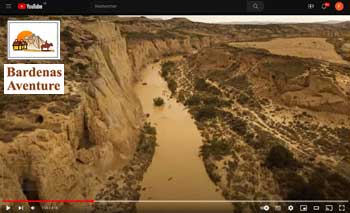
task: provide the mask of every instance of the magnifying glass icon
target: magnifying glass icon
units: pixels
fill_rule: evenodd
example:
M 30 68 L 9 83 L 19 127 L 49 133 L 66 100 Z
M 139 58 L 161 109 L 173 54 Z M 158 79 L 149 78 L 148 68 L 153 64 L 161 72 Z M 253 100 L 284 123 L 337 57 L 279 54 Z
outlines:
M 259 1 L 255 0 L 253 1 L 247 1 L 247 11 L 250 12 L 254 13 L 258 12 L 262 12 L 264 8 L 264 3 L 263 1 Z

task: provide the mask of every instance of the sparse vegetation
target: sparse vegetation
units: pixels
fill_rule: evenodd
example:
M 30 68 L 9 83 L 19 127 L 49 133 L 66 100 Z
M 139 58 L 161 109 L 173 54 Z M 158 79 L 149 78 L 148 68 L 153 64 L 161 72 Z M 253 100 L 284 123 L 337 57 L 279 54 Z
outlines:
M 303 59 L 296 58 L 294 57 L 286 56 L 278 60 L 271 60 L 262 64 L 263 68 L 264 69 L 268 71 L 273 75 L 275 79 L 286 79 L 284 78 L 290 79 L 306 72 L 307 69 L 310 65 L 311 67 L 310 62 L 308 63 Z
M 200 104 L 201 102 L 201 100 L 199 96 L 197 95 L 193 95 L 191 96 L 185 101 L 185 105 L 190 106 L 195 106 Z
M 210 179 L 215 183 L 219 183 L 221 179 L 220 175 L 215 172 L 216 166 L 214 163 L 207 163 L 206 166 L 206 170 L 208 174 Z
M 214 139 L 212 140 L 211 140 L 202 145 L 201 148 L 200 153 L 203 158 L 206 159 L 210 157 L 214 157 L 216 160 L 220 160 L 224 156 L 231 154 L 231 148 L 230 144 L 226 141 L 222 139 Z
M 152 126 L 150 122 L 145 122 L 143 129 L 143 131 L 145 134 L 156 135 L 156 128 Z
M 317 115 L 309 110 L 301 110 L 291 116 L 292 122 L 288 121 L 291 106 L 280 102 L 279 97 L 272 97 L 285 89 L 289 91 L 289 83 L 294 92 L 294 81 L 302 88 L 309 84 L 307 77 L 299 77 L 311 70 L 320 68 L 320 64 L 316 60 L 294 57 L 273 55 L 267 51 L 262 51 L 255 49 L 239 49 L 222 47 L 225 58 L 228 51 L 232 55 L 228 56 L 227 63 L 223 64 L 224 59 L 216 58 L 213 62 L 209 61 L 217 54 L 218 50 L 211 48 L 199 50 L 197 54 L 186 57 L 188 71 L 178 70 L 188 78 L 183 81 L 183 76 L 179 77 L 170 71 L 162 74 L 168 79 L 174 79 L 178 84 L 177 96 L 181 94 L 185 97 L 181 99 L 195 119 L 197 125 L 206 141 L 201 150 L 201 155 L 204 160 L 207 172 L 214 182 L 219 182 L 223 178 L 228 181 L 227 186 L 229 193 L 224 196 L 229 199 L 236 198 L 250 190 L 240 189 L 237 181 L 245 174 L 247 178 L 253 174 L 241 168 L 258 165 L 263 165 L 272 171 L 274 178 L 279 185 L 280 194 L 284 199 L 301 197 L 310 198 L 328 198 L 334 192 L 326 192 L 317 188 L 319 187 L 330 188 L 319 179 L 311 177 L 306 171 L 314 171 L 315 150 L 310 153 L 310 157 L 301 161 L 299 157 L 303 155 L 297 151 L 288 149 L 289 140 L 297 142 L 305 149 L 309 147 L 306 143 L 314 143 L 323 154 L 328 153 L 344 155 L 350 147 L 346 141 L 349 141 L 348 127 L 330 128 L 324 131 L 315 126 Z M 229 158 L 234 171 L 225 177 L 221 177 L 221 171 L 218 161 Z M 343 150 L 334 148 L 337 143 L 344 143 Z M 243 145 L 237 145 L 235 138 L 247 142 Z M 247 70 L 251 63 L 256 65 L 253 70 Z M 250 162 L 250 155 L 254 156 L 256 163 Z M 327 72 L 333 73 L 339 71 L 333 68 Z M 247 185 L 256 183 L 253 177 Z M 255 81 L 263 81 L 265 85 L 261 85 Z M 246 61 L 246 55 L 253 58 Z M 243 162 L 238 163 L 237 155 Z M 231 144 L 230 137 L 235 142 Z M 347 185 L 343 181 L 340 185 Z M 263 73 L 257 73 L 258 69 Z M 182 92 L 185 87 L 186 93 Z M 344 121 L 342 125 L 348 124 Z M 264 179 L 257 182 L 264 182 Z
M 228 80 L 227 83 L 231 85 L 237 89 L 241 90 L 245 90 L 249 88 L 250 84 L 248 80 L 246 75 L 238 75 L 233 78 Z
M 192 108 L 191 110 L 194 114 L 194 118 L 198 121 L 202 121 L 214 118 L 218 115 L 219 112 L 215 107 L 204 105 L 203 106 L 197 107 Z
M 167 62 L 162 63 L 161 68 L 161 75 L 167 82 L 168 87 L 172 94 L 173 95 L 175 95 L 176 91 L 178 86 L 177 83 L 174 78 L 171 77 L 174 73 L 176 65 L 175 62 L 171 61 L 167 61 Z
M 155 150 L 156 144 L 156 128 L 152 126 L 151 125 L 149 122 L 145 122 L 140 134 L 140 139 L 139 143 L 137 147 L 137 151 L 139 152 L 151 154 L 153 156 Z
M 194 82 L 194 86 L 195 90 L 207 92 L 209 92 L 213 94 L 221 94 L 221 91 L 219 89 L 212 85 L 207 82 L 206 81 L 205 79 L 201 78 L 196 78 Z
M 165 79 L 167 79 L 170 73 L 174 70 L 175 66 L 175 62 L 171 61 L 168 61 L 161 64 L 161 76 Z
M 177 85 L 176 81 L 174 79 L 170 79 L 169 81 L 168 79 L 168 87 L 172 94 L 175 94 L 176 93 Z
M 249 103 L 250 99 L 250 97 L 244 93 L 242 93 L 244 92 L 240 93 L 237 99 L 238 103 L 242 104 L 243 105 Z
M 209 86 L 209 85 L 205 80 L 201 78 L 197 78 L 194 83 L 194 88 L 197 90 L 202 91 L 206 91 Z
M 230 106 L 230 102 L 227 100 L 222 99 L 217 96 L 209 95 L 205 96 L 201 96 L 202 103 L 206 105 L 209 105 L 215 107 L 225 107 Z
M 300 199 L 305 200 L 323 200 L 330 196 L 334 199 L 341 199 L 344 197 L 349 197 L 350 193 L 348 189 L 350 186 L 350 181 L 338 174 L 328 170 L 324 168 L 315 168 L 314 172 L 307 179 L 298 174 L 295 170 L 285 169 L 275 170 L 275 175 L 279 183 L 282 190 L 282 195 L 285 199 L 292 200 Z
M 238 117 L 231 116 L 231 118 L 228 122 L 229 125 L 231 129 L 237 133 L 237 134 L 242 136 L 246 134 L 247 130 L 247 125 L 246 121 L 245 121 L 242 119 Z
M 348 170 L 338 168 L 348 163 L 350 144 L 349 116 L 344 112 L 337 114 L 338 105 L 348 106 L 350 92 L 347 87 L 350 70 L 349 66 L 330 62 L 321 58 L 304 58 L 297 56 L 282 56 L 267 50 L 253 48 L 231 47 L 227 44 L 216 44 L 225 41 L 266 41 L 276 37 L 311 37 L 317 34 L 318 40 L 328 37 L 328 42 L 332 43 L 339 54 L 346 59 L 350 58 L 350 38 L 347 31 L 348 23 L 329 25 L 286 25 L 211 25 L 180 20 L 158 21 L 145 18 L 131 18 L 125 19 L 117 17 L 111 21 L 117 23 L 116 30 L 120 30 L 127 40 L 126 48 L 136 66 L 141 65 L 135 63 L 156 62 L 174 54 L 186 54 L 182 59 L 162 63 L 160 74 L 166 81 L 171 94 L 185 105 L 194 118 L 197 126 L 204 140 L 200 153 L 210 178 L 221 188 L 226 199 L 272 199 L 276 198 L 289 199 L 342 199 L 350 197 L 349 190 L 350 184 L 347 175 Z M 80 107 L 80 97 L 73 95 L 0 95 L 0 141 L 10 142 L 20 134 L 25 134 L 38 128 L 51 130 L 55 132 L 72 131 L 58 120 L 62 117 L 74 116 L 73 111 L 91 106 L 99 110 L 103 105 L 93 103 L 93 99 L 99 99 L 98 95 L 109 96 L 99 87 L 99 83 L 87 91 L 83 90 L 98 76 L 98 71 L 106 68 L 113 71 L 115 63 L 108 53 L 116 46 L 111 44 L 109 38 L 99 40 L 79 26 L 66 26 L 62 17 L 62 54 L 65 65 L 65 80 L 75 82 L 67 85 L 68 91 L 77 94 L 87 93 L 85 105 Z M 126 181 L 112 187 L 107 185 L 106 190 L 115 189 L 111 195 L 102 190 L 99 196 L 109 200 L 111 196 L 118 198 L 139 199 L 139 193 L 132 193 L 140 190 L 131 174 L 135 174 L 137 179 L 142 179 L 143 173 L 151 161 L 156 145 L 156 129 L 147 121 L 140 130 L 140 136 L 132 166 L 126 166 L 127 170 L 121 168 L 124 180 L 130 178 L 135 184 Z M 69 21 L 73 23 L 80 18 L 82 24 L 91 24 L 96 22 L 96 16 L 88 20 L 83 17 L 77 17 Z M 154 95 L 153 106 L 164 106 L 167 100 Z M 99 48 L 96 56 L 104 58 L 101 62 L 94 61 L 95 55 L 88 49 L 95 45 Z M 234 210 L 252 212 L 259 211 L 259 208 L 247 209 L 242 205 Z M 2 45 L 1 57 L 6 59 L 6 48 Z M 97 119 L 106 119 L 104 113 L 96 113 Z M 116 81 L 123 82 L 123 76 L 113 75 Z M 40 137 L 49 142 L 46 134 L 36 136 L 41 141 Z M 0 19 L 0 26 L 6 26 L 6 19 Z M 0 39 L 6 43 L 6 32 Z M 0 75 L 0 86 L 3 86 L 3 75 Z M 318 103 L 323 101 L 326 96 L 325 103 L 318 107 Z M 145 44 L 145 51 L 137 51 Z M 122 194 L 128 186 L 128 195 Z M 300 101 L 306 105 L 297 105 Z M 128 87 L 120 84 L 127 91 Z M 122 103 L 122 108 L 128 106 Z M 300 41 L 299 46 L 305 45 Z M 320 43 L 312 42 L 316 46 Z M 67 136 L 76 134 L 71 132 Z M 86 134 L 89 128 L 85 127 Z
M 180 90 L 178 93 L 177 100 L 180 102 L 184 102 L 186 98 L 185 97 L 185 91 L 184 90 Z
M 56 99 L 60 96 L 54 95 L 1 95 L 0 98 L 0 110 L 2 111 L 9 110 L 14 111 L 18 113 L 24 113 L 30 109 L 36 108 L 40 107 L 42 103 L 45 103 Z
M 342 47 L 344 47 L 344 45 L 348 45 L 350 42 L 350 37 L 348 36 L 344 36 L 346 37 L 338 38 L 340 37 L 329 38 L 328 37 L 327 42 L 332 43 L 337 53 L 342 56 L 343 59 L 349 61 L 350 57 L 350 55 L 349 51 L 345 50 L 347 49 Z
M 342 144 L 343 143 L 350 143 L 350 129 L 343 127 L 342 128 L 338 128 L 337 127 L 336 132 Z

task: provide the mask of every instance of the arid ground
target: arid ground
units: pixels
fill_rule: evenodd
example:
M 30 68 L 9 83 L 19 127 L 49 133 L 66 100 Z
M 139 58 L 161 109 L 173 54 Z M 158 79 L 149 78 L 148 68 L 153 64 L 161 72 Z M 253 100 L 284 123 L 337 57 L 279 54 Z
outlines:
M 202 190 L 221 200 L 239 200 L 350 199 L 350 55 L 350 22 L 337 23 L 244 25 L 236 24 L 211 24 L 192 22 L 186 19 L 155 20 L 142 17 L 117 17 L 107 16 L 95 17 L 66 16 L 49 18 L 61 21 L 61 61 L 35 61 L 35 63 L 65 63 L 65 95 L 4 95 L 0 90 L 0 163 L 2 167 L 0 179 L 0 199 L 73 199 L 124 200 L 153 199 L 146 193 L 155 193 L 152 184 L 162 184 L 159 193 L 153 198 L 162 199 L 162 193 L 173 190 L 179 179 L 198 172 L 198 184 L 188 184 L 196 180 L 194 175 L 183 185 L 200 186 L 206 183 Z M 57 208 L 67 212 L 82 208 L 89 211 L 137 212 L 135 203 L 119 202 L 107 203 L 96 203 L 85 206 L 74 204 L 57 204 Z M 8 61 L 6 57 L 6 24 L 8 17 L 0 18 L 0 60 L 2 64 L 24 62 L 20 61 Z M 258 212 L 259 204 L 236 204 L 228 207 L 235 212 Z M 165 93 L 142 93 L 161 82 Z M 193 162 L 177 164 L 171 164 L 170 155 Z M 153 66 L 151 77 L 158 80 L 154 82 L 144 76 L 149 66 Z M 157 183 L 151 180 L 157 172 L 167 180 Z M 194 189 L 190 187 L 179 188 L 177 195 Z M 190 132 L 179 132 L 185 126 L 190 126 Z M 0 86 L 3 91 L 3 75 L 0 75 Z M 26 19 L 42 19 L 45 17 L 26 17 Z M 191 168 L 191 172 L 184 169 L 181 175 L 182 168 Z M 37 205 L 44 210 L 46 205 Z

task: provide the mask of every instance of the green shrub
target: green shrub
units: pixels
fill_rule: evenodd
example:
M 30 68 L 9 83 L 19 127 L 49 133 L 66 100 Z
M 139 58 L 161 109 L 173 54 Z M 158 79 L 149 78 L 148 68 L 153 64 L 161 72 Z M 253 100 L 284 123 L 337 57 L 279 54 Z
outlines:
M 237 89 L 241 90 L 245 90 L 249 88 L 250 84 L 246 75 L 238 75 L 231 79 L 226 82 L 227 84 L 231 85 Z
M 287 56 L 282 59 L 273 61 L 268 61 L 263 63 L 261 68 L 271 73 L 274 77 L 274 78 L 281 79 L 287 78 L 288 79 L 293 78 L 304 73 L 307 69 L 307 67 L 311 65 L 304 60 L 299 58 Z
M 245 121 L 242 119 L 241 118 L 232 116 L 228 123 L 231 129 L 237 133 L 237 134 L 242 136 L 246 134 L 247 130 L 247 126 L 246 121 Z
M 296 161 L 294 158 L 293 153 L 288 150 L 288 149 L 281 145 L 277 145 L 273 147 L 270 150 L 266 159 L 266 163 L 267 167 L 272 168 L 290 168 L 296 166 Z
M 172 94 L 175 94 L 176 93 L 177 85 L 176 81 L 174 79 L 170 79 L 168 82 L 168 87 Z
M 210 179 L 215 183 L 216 183 L 220 182 L 221 178 L 220 175 L 215 172 L 216 168 L 215 164 L 211 163 L 206 164 L 205 166 L 207 173 L 208 174 Z
M 240 95 L 239 95 L 237 100 L 238 102 L 239 103 L 243 105 L 248 103 L 250 101 L 250 97 L 244 93 L 240 93 Z
M 71 31 L 73 30 L 73 28 L 69 26 L 66 26 L 62 32 L 61 34 L 62 38 L 63 39 L 67 40 L 71 39 L 73 35 Z
M 156 106 L 160 106 L 164 105 L 164 101 L 163 98 L 159 97 L 157 97 L 153 99 L 153 104 Z
M 211 156 L 212 156 L 217 160 L 221 160 L 223 156 L 230 155 L 232 151 L 231 148 L 230 143 L 229 145 L 227 141 L 220 139 L 215 139 L 208 141 L 208 142 L 201 146 L 200 155 L 205 159 Z
M 197 78 L 196 80 L 195 78 L 194 87 L 195 89 L 201 91 L 206 91 L 209 86 L 207 82 L 203 79 L 201 78 Z
M 144 124 L 143 131 L 145 134 L 149 134 L 156 135 L 156 128 L 150 125 L 152 124 L 149 122 L 145 122 Z
M 218 111 L 215 107 L 204 105 L 200 107 L 196 107 L 194 110 L 194 118 L 198 121 L 200 121 L 214 118 L 218 115 Z
M 308 183 L 305 178 L 296 173 L 294 169 L 280 169 L 280 170 L 273 172 L 278 181 L 281 192 L 283 198 L 289 200 L 324 200 L 325 198 L 322 191 L 324 187 L 323 183 L 318 183 L 311 179 Z M 319 179 L 323 179 L 325 178 L 320 176 Z
M 229 101 L 227 101 L 216 96 L 210 95 L 208 96 L 203 96 L 202 99 L 203 104 L 208 105 L 219 107 L 229 106 L 230 105 Z
M 315 199 L 316 200 L 322 200 L 324 199 L 324 195 L 322 193 L 322 189 L 321 189 L 317 186 L 310 184 L 309 184 L 304 181 L 300 180 L 300 181 L 294 183 L 292 187 L 290 187 L 287 195 L 287 199 L 290 200 L 301 200 L 299 199 L 311 200 Z
M 149 154 L 153 155 L 155 150 L 156 144 L 156 130 L 154 126 L 153 128 L 149 122 L 145 122 L 144 126 L 141 131 L 140 138 L 140 140 L 137 148 L 137 152 L 140 152 Z
M 178 101 L 182 102 L 182 104 L 185 100 L 185 91 L 184 90 L 180 90 L 178 93 Z
M 73 38 L 73 34 L 74 28 L 69 26 L 66 26 L 62 32 L 62 34 L 61 32 L 63 42 L 65 43 L 67 47 L 73 47 L 80 46 L 80 43 L 76 40 Z M 74 48 L 69 48 L 69 51 L 73 52 L 74 50 Z
M 6 111 L 4 110 L 10 111 L 10 110 L 18 113 L 22 112 L 24 113 L 31 109 L 35 108 L 39 108 L 42 104 L 43 103 L 45 103 L 53 101 L 60 96 L 52 95 L 0 95 L 0 110 L 2 111 Z
M 345 144 L 345 143 L 350 142 L 350 129 L 343 127 L 341 128 L 336 128 L 336 132 L 341 142 Z
M 195 90 L 209 92 L 213 94 L 221 94 L 221 91 L 217 88 L 206 82 L 206 80 L 202 78 L 196 78 L 194 82 L 194 86 Z
M 197 95 L 193 95 L 191 96 L 185 101 L 185 105 L 190 106 L 195 106 L 200 104 L 201 102 L 201 100 L 199 96 Z
M 175 63 L 171 61 L 168 61 L 161 64 L 161 76 L 165 79 L 167 79 L 169 74 L 174 70 L 176 64 Z

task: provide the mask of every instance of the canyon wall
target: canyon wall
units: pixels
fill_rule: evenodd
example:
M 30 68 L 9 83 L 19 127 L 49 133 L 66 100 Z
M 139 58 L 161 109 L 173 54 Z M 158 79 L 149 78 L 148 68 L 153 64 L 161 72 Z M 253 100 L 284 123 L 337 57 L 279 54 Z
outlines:
M 4 119 L 13 120 L 14 128 L 19 129 L 19 134 L 5 142 L 0 143 L 1 182 L 0 198 L 9 199 L 92 199 L 101 188 L 110 173 L 126 165 L 132 157 L 138 142 L 139 130 L 141 126 L 142 110 L 140 104 L 133 91 L 133 84 L 146 64 L 166 56 L 178 53 L 191 53 L 197 49 L 210 45 L 211 41 L 207 38 L 168 39 L 151 41 L 145 40 L 129 43 L 121 34 L 118 25 L 112 22 L 69 17 L 61 19 L 62 40 L 61 45 L 63 60 L 65 64 L 65 97 L 69 100 L 73 98 L 78 100 L 74 107 L 67 106 L 67 112 L 61 113 L 62 108 L 66 107 L 66 103 L 57 101 L 55 97 L 46 102 L 40 102 L 40 107 L 30 109 L 27 113 L 22 115 L 10 110 L 3 112 Z M 28 131 L 21 131 L 18 125 L 30 125 L 34 127 Z M 52 110 L 55 105 L 56 111 Z
M 188 38 L 174 39 L 168 39 L 148 40 L 144 40 L 134 41 L 128 42 L 128 52 L 132 61 L 133 68 L 138 74 L 135 76 L 139 76 L 139 72 L 143 69 L 142 68 L 146 65 L 150 63 L 160 59 L 160 58 L 175 54 L 181 54 L 192 53 L 197 50 L 212 45 L 214 41 L 211 37 L 194 37 L 196 38 L 186 37 Z
M 79 72 L 69 66 L 79 60 L 81 64 L 85 64 L 96 73 L 96 77 L 85 82 L 77 81 L 66 78 L 65 96 L 79 96 L 79 104 L 67 114 L 57 113 L 47 110 L 54 102 L 44 103 L 37 109 L 31 109 L 30 112 L 42 117 L 33 131 L 24 131 L 19 134 L 10 142 L 0 143 L 1 179 L 0 197 L 8 199 L 33 199 L 33 196 L 42 199 L 90 199 L 94 198 L 96 191 L 109 171 L 122 167 L 132 156 L 137 142 L 142 112 L 139 102 L 133 91 L 132 79 L 133 71 L 127 53 L 125 40 L 113 23 L 93 23 L 79 26 L 74 29 L 72 39 L 81 38 L 86 30 L 94 33 L 96 41 L 90 47 L 79 51 L 84 51 L 91 61 L 85 60 L 74 55 L 68 58 L 71 62 L 65 63 L 66 75 L 70 72 Z M 14 112 L 5 112 L 5 117 L 17 119 L 18 123 L 36 123 L 36 119 L 20 119 L 18 114 Z M 62 30 L 65 26 L 81 24 L 73 19 L 62 22 Z M 26 194 L 27 189 L 35 193 L 30 195 Z M 63 48 L 74 48 L 63 44 Z M 66 54 L 63 49 L 62 54 Z

